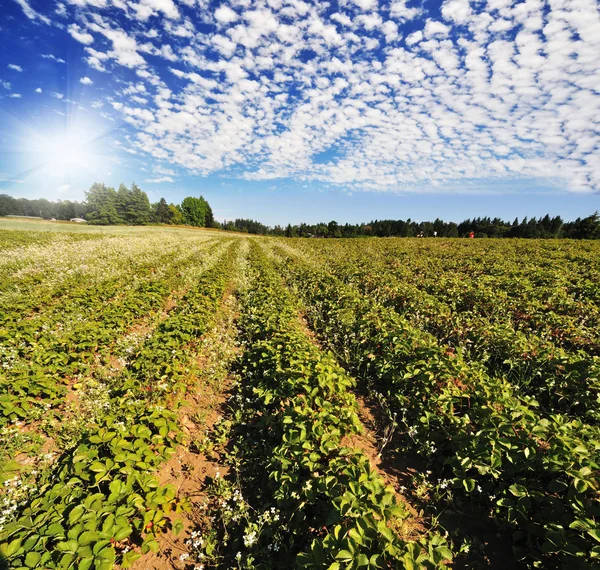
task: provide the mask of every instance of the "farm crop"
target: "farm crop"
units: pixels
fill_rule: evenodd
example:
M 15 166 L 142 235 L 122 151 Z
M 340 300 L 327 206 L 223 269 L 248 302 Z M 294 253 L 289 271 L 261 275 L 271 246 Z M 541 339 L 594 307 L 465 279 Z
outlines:
M 600 249 L 594 243 L 474 240 L 286 240 L 149 228 L 129 233 L 0 231 L 0 564 L 10 568 L 144 568 L 147 556 L 161 556 L 179 570 L 206 568 L 408 568 L 483 567 L 485 562 L 528 568 L 594 568 L 600 561 L 600 342 Z M 189 417 L 217 368 L 226 370 L 220 419 L 210 424 L 200 409 L 193 417 L 206 439 L 189 441 Z M 165 483 L 175 461 L 190 450 L 218 466 L 193 489 Z M 202 353 L 203 340 L 211 335 L 231 342 L 231 362 L 213 363 Z M 365 427 L 365 406 L 374 411 L 380 432 L 370 434 L 380 445 L 371 454 Z M 500 559 L 488 543 L 498 533 L 507 549 Z M 420 468 L 397 475 L 409 459 Z M 181 555 L 168 554 L 177 539 Z

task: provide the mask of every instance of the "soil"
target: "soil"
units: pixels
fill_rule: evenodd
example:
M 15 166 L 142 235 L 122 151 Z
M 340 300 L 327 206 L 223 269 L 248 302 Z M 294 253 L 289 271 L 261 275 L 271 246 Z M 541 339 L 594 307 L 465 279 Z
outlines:
M 186 434 L 187 444 L 181 445 L 171 459 L 161 467 L 157 475 L 160 485 L 172 485 L 177 492 L 177 498 L 188 502 L 190 508 L 183 512 L 171 515 L 171 521 L 180 520 L 183 524 L 183 530 L 176 536 L 171 530 L 156 537 L 160 547 L 158 553 L 150 553 L 143 556 L 132 565 L 132 570 L 161 570 L 182 569 L 186 565 L 178 558 L 183 554 L 188 553 L 189 549 L 185 542 L 190 536 L 191 531 L 197 527 L 197 520 L 207 496 L 203 492 L 209 479 L 214 478 L 218 475 L 225 477 L 228 473 L 228 468 L 215 452 L 199 453 L 190 443 L 195 441 L 202 442 L 207 434 L 225 413 L 231 379 L 227 374 L 227 356 L 222 353 L 223 343 L 231 329 L 235 316 L 232 311 L 232 306 L 227 306 L 233 291 L 228 291 L 220 308 L 217 312 L 218 318 L 217 323 L 204 339 L 209 341 L 199 346 L 195 360 L 196 368 L 206 372 L 198 377 L 190 378 L 190 389 L 185 399 L 184 405 L 179 409 L 179 420 L 182 430 Z M 218 368 L 224 376 L 214 372 Z
M 181 445 L 175 455 L 156 473 L 160 485 L 171 485 L 177 490 L 177 498 L 187 500 L 191 507 L 189 511 L 171 515 L 171 521 L 180 520 L 183 524 L 183 530 L 177 537 L 171 532 L 161 534 L 157 538 L 160 547 L 158 553 L 150 553 L 142 557 L 131 566 L 132 570 L 167 570 L 184 568 L 178 557 L 189 550 L 184 541 L 188 538 L 195 525 L 194 516 L 206 499 L 202 489 L 206 487 L 207 478 L 214 478 L 218 471 L 222 477 L 227 475 L 229 469 L 220 463 L 218 458 L 211 458 L 204 454 L 191 451 L 189 446 Z M 186 400 L 187 405 L 180 409 L 180 420 L 183 431 L 187 434 L 189 442 L 202 438 L 206 430 L 210 430 L 220 417 L 226 398 L 224 393 L 216 393 L 208 388 L 203 387 L 195 393 L 190 395 Z M 198 423 L 190 419 L 190 415 L 198 414 L 206 419 Z
M 411 516 L 402 522 L 398 530 L 401 538 L 405 540 L 414 540 L 427 533 L 422 517 L 416 508 L 410 503 L 408 498 L 404 493 L 404 489 L 408 486 L 411 479 L 422 467 L 416 458 L 395 453 L 390 455 L 384 448 L 384 453 L 380 452 L 380 442 L 382 438 L 379 434 L 383 435 L 384 426 L 381 418 L 377 420 L 377 411 L 374 406 L 369 405 L 363 397 L 357 396 L 359 418 L 363 427 L 363 433 L 344 437 L 342 441 L 343 445 L 361 451 L 369 461 L 372 469 L 377 472 L 394 492 L 397 502 L 405 506 Z

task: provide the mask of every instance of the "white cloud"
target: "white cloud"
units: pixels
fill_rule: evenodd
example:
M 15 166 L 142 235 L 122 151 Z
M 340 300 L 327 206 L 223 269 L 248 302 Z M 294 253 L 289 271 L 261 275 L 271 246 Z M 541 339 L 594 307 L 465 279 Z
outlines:
M 64 59 L 60 58 L 57 57 L 52 54 L 42 54 L 41 56 L 42 58 L 52 60 L 57 62 L 58 63 L 66 63 L 66 61 Z
M 421 29 L 410 34 L 406 39 L 406 44 L 410 46 L 411 46 L 423 40 L 423 31 L 422 33 Z
M 331 15 L 331 19 L 339 23 L 343 26 L 350 28 L 354 25 L 353 24 L 352 20 L 347 14 L 343 13 L 335 13 Z
M 22 95 L 18 93 L 11 93 L 7 96 L 10 98 L 18 98 L 18 99 L 22 98 Z
M 351 0 L 351 2 L 357 6 L 362 10 L 364 11 L 371 10 L 376 8 L 378 3 L 377 0 Z
M 154 165 L 153 167 L 153 171 L 158 174 L 169 176 L 174 176 L 176 172 L 172 169 L 164 167 L 160 165 Z
M 426 38 L 430 38 L 436 36 L 440 36 L 445 37 L 449 34 L 450 28 L 442 23 L 432 20 L 428 20 L 425 27 L 424 34 Z
M 89 55 L 85 59 L 88 64 L 97 71 L 106 72 L 107 70 L 103 62 L 108 61 L 109 57 L 106 53 L 95 50 L 92 48 L 87 47 L 85 50 Z
M 81 7 L 90 6 L 98 8 L 106 8 L 109 4 L 109 0 L 67 0 L 68 3 L 76 6 Z
M 85 45 L 89 45 L 93 43 L 94 39 L 92 35 L 86 32 L 82 31 L 80 27 L 76 24 L 71 24 L 68 28 L 70 35 L 77 41 Z
M 170 19 L 180 19 L 180 13 L 173 0 L 140 0 L 136 3 L 132 2 L 128 3 L 136 15 L 137 19 L 145 22 L 152 16 L 158 15 L 160 12 Z
M 414 19 L 422 13 L 422 8 L 417 6 L 407 6 L 407 0 L 396 0 L 391 3 L 390 8 L 390 15 L 394 18 L 398 19 L 402 21 L 409 21 Z M 413 4 L 418 4 L 417 2 L 413 2 Z
M 50 93 L 51 97 L 61 100 L 64 98 L 64 94 L 57 92 L 52 92 Z
M 169 176 L 161 176 L 163 177 L 159 177 L 145 180 L 146 183 L 164 183 L 166 182 L 171 183 L 175 182 L 173 178 Z
M 442 6 L 441 10 L 443 17 L 447 20 L 451 20 L 459 24 L 466 24 L 472 17 L 472 11 L 470 5 L 469 0 L 445 0 Z
M 135 38 L 131 35 L 121 29 L 113 29 L 107 26 L 102 26 L 95 23 L 90 26 L 93 31 L 99 32 L 112 42 L 113 49 L 107 53 L 99 52 L 94 52 L 91 57 L 95 58 L 94 64 L 104 67 L 100 61 L 108 59 L 115 59 L 117 63 L 129 68 L 140 68 L 145 67 L 146 61 L 138 52 L 139 47 Z
M 238 19 L 238 14 L 233 10 L 229 7 L 227 5 L 223 4 L 216 10 L 214 14 L 215 18 L 218 22 L 225 23 L 229 23 L 233 22 Z
M 39 20 L 45 24 L 51 24 L 51 20 L 47 17 L 39 13 L 32 8 L 27 0 L 15 0 L 21 7 L 23 11 L 27 18 L 31 20 L 35 21 Z
M 41 93 L 43 92 L 41 88 L 39 87 L 37 88 L 36 88 L 35 92 L 37 93 Z
M 64 184 L 59 187 L 59 192 L 64 193 L 68 192 L 71 188 L 71 185 L 69 184 Z
M 85 76 L 85 77 L 80 78 L 79 82 L 84 85 L 92 85 L 93 83 L 93 82 L 89 77 Z
M 14 64 L 8 64 L 7 68 L 18 72 L 23 72 L 23 68 L 21 66 Z
M 12 90 L 12 86 L 10 82 L 4 80 L 0 80 L 0 85 L 4 88 L 8 90 Z
M 347 0 L 337 3 L 333 15 L 323 4 L 296 0 L 237 0 L 210 11 L 207 2 L 181 1 L 169 12 L 170 2 L 136 0 L 107 2 L 134 25 L 125 25 L 108 10 L 100 13 L 101 0 L 70 0 L 77 18 L 69 32 L 97 41 L 96 49 L 85 47 L 87 64 L 100 71 L 112 70 L 122 83 L 107 98 L 112 109 L 135 133 L 123 149 L 202 174 L 220 172 L 249 179 L 291 177 L 306 184 L 315 181 L 344 186 L 348 190 L 422 191 L 445 187 L 454 190 L 475 180 L 544 179 L 576 191 L 600 190 L 600 21 L 595 0 L 531 0 L 443 1 L 440 16 L 423 15 L 428 6 L 420 0 L 395 0 L 389 5 L 372 0 Z M 156 171 L 154 181 L 173 177 L 173 173 Z M 314 158 L 329 149 L 332 157 L 326 162 Z

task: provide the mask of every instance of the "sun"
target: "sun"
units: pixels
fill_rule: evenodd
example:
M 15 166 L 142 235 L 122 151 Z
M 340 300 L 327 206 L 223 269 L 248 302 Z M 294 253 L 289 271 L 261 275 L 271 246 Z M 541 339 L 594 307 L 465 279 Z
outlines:
M 102 180 L 120 165 L 117 146 L 122 127 L 121 125 L 76 104 L 72 101 L 68 101 L 69 107 L 60 112 L 56 110 L 38 114 L 34 114 L 26 119 L 14 119 L 10 116 L 0 115 L 0 124 L 3 118 L 14 122 L 14 135 L 11 140 L 10 147 L 2 148 L 3 139 L 0 135 L 0 150 L 11 156 L 14 163 L 14 177 L 35 187 L 55 188 L 56 198 L 64 198 L 64 188 L 72 188 L 71 197 L 88 187 L 95 180 Z
M 47 172 L 55 175 L 64 176 L 74 175 L 84 170 L 94 169 L 97 165 L 99 150 L 96 139 L 82 128 L 67 127 L 58 129 L 42 134 L 32 147 L 32 153 L 37 166 Z

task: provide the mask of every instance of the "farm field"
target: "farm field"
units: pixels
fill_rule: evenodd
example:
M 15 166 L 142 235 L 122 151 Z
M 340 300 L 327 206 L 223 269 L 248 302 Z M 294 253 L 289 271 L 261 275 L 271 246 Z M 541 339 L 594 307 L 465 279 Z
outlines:
M 600 243 L 547 240 L 381 239 L 326 240 L 261 238 L 223 232 L 169 228 L 94 228 L 52 223 L 0 220 L 0 568 L 146 569 L 273 568 L 509 568 L 594 569 L 600 564 Z

